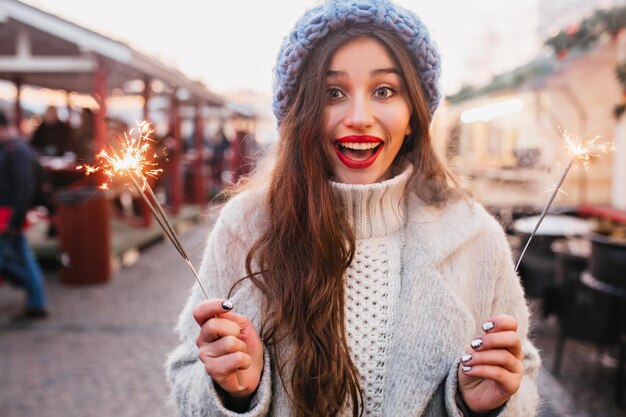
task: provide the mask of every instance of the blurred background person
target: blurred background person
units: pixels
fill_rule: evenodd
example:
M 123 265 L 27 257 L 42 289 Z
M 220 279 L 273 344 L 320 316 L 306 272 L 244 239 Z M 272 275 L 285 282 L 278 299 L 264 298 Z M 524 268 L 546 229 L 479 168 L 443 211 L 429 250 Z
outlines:
M 230 148 L 230 144 L 225 133 L 223 126 L 220 127 L 217 133 L 215 141 L 211 145 L 211 150 L 212 152 L 210 161 L 212 185 L 213 188 L 218 189 L 222 189 L 222 174 L 226 168 L 225 159 L 226 151 Z
M 74 133 L 74 143 L 77 160 L 83 162 L 92 163 L 95 155 L 94 151 L 94 114 L 92 110 L 88 108 L 82 108 L 81 115 L 81 121 Z
M 34 168 L 33 155 L 27 144 L 18 138 L 16 129 L 10 125 L 6 115 L 0 110 L 0 273 L 9 283 L 22 289 L 26 292 L 26 305 L 23 311 L 13 318 L 17 320 L 25 320 L 42 319 L 48 316 L 47 303 L 42 272 L 30 248 L 24 232 L 25 217 L 28 210 L 31 206 L 36 183 Z
M 42 122 L 33 134 L 31 141 L 31 145 L 40 155 L 47 156 L 62 156 L 67 152 L 76 152 L 73 142 L 73 136 L 71 128 L 69 124 L 59 119 L 56 107 L 50 105 L 44 114 Z

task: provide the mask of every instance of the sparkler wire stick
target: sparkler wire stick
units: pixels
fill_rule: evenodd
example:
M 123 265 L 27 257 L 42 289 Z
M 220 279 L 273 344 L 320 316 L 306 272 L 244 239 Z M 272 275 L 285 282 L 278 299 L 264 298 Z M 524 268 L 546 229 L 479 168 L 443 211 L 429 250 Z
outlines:
M 141 196 L 155 218 L 161 227 L 168 238 L 173 244 L 181 256 L 185 258 L 187 257 L 186 253 L 184 249 L 180 243 L 172 234 L 170 230 L 169 231 L 164 222 L 160 217 L 153 204 L 146 196 L 142 191 L 141 187 L 138 182 L 136 178 L 131 174 L 130 175 L 131 179 L 136 190 Z
M 523 249 L 518 259 L 517 263 L 515 267 L 515 272 L 517 272 L 520 265 L 523 257 L 532 239 L 546 215 L 557 194 L 569 171 L 577 157 L 575 156 L 570 159 L 570 160 L 562 175 L 554 189 L 538 220 Z
M 130 168 L 125 168 L 124 170 L 130 177 L 135 187 L 146 203 L 159 224 L 179 253 L 188 263 L 190 263 L 189 258 L 176 233 L 173 227 L 162 209 L 158 212 L 162 215 L 160 218 L 154 207 L 155 206 L 161 207 L 154 193 L 150 193 L 153 197 L 153 203 L 150 202 L 142 191 L 143 189 L 150 188 L 144 177 L 143 180 L 144 187 L 140 186 L 137 177 Z M 202 287 L 198 278 L 198 275 L 192 265 L 190 265 L 193 273 L 201 287 Z M 122 159 L 117 152 L 113 150 L 113 154 L 119 159 Z M 167 224 L 170 227 L 166 227 Z
M 143 192 L 137 179 L 132 172 L 128 172 L 133 184 L 148 206 L 148 207 L 163 230 L 169 239 L 174 245 L 186 262 L 197 281 L 203 293 L 207 299 L 209 298 L 207 293 L 199 278 L 198 274 L 190 260 L 175 231 L 171 224 L 165 215 L 159 203 L 157 202 L 153 205 Z M 144 181 L 144 186 L 149 190 L 149 185 Z M 156 208 L 154 207 L 161 208 L 161 210 L 154 209 Z
M 178 238 L 174 228 L 165 213 L 162 207 L 152 189 L 144 178 L 144 185 L 143 189 L 147 191 L 149 195 L 150 199 L 152 199 L 155 203 L 155 207 L 163 220 L 164 220 L 166 226 L 170 232 L 177 240 L 180 247 L 183 252 L 185 252 L 183 247 Z M 185 253 L 186 260 L 188 258 Z
M 133 136 L 133 130 L 123 136 L 122 147 L 119 154 L 114 148 L 110 147 L 111 156 L 103 149 L 96 157 L 104 162 L 96 167 L 87 165 L 78 167 L 84 169 L 87 176 L 97 171 L 102 171 L 110 180 L 117 174 L 127 174 L 136 190 L 140 195 L 157 221 L 164 233 L 187 264 L 194 276 L 206 299 L 209 299 L 208 294 L 204 287 L 179 238 L 175 229 L 166 214 L 149 184 L 146 180 L 146 175 L 154 177 L 163 170 L 155 168 L 156 164 L 146 153 L 149 149 L 149 136 L 152 131 L 147 122 L 138 123 L 138 137 Z M 235 371 L 237 382 L 243 387 L 238 370 Z M 103 183 L 100 188 L 107 189 L 107 185 Z
M 534 229 L 528 239 L 515 267 L 516 273 L 523 257 L 533 237 L 537 231 L 541 223 L 546 215 L 569 171 L 576 159 L 580 159 L 586 170 L 592 157 L 597 157 L 601 153 L 606 153 L 610 150 L 615 150 L 615 144 L 612 145 L 607 142 L 603 142 L 597 143 L 600 136 L 590 139 L 583 139 L 572 136 L 565 131 L 559 128 L 568 151 L 572 156 L 563 173 L 553 191 L 548 202 L 545 206 Z
M 207 293 L 199 278 L 199 277 L 177 235 L 173 226 L 166 215 L 161 205 L 158 201 L 156 196 L 149 185 L 145 180 L 143 182 L 144 188 L 142 189 L 137 179 L 131 170 L 127 170 L 133 184 L 148 206 L 158 223 L 184 259 L 194 275 L 206 299 L 209 298 Z M 237 369 L 235 373 L 237 381 L 240 387 L 244 387 Z M 143 191 L 146 190 L 150 196 L 154 203 L 154 206 Z

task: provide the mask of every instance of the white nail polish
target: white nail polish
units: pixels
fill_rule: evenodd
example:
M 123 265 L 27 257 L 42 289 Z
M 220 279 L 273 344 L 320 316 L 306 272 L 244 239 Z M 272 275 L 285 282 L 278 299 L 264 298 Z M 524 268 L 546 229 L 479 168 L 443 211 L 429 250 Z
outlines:
M 494 329 L 495 327 L 495 323 L 491 321 L 487 321 L 482 325 L 482 329 L 486 332 L 487 332 Z
M 470 354 L 465 354 L 461 356 L 461 361 L 465 363 L 466 362 L 470 361 L 472 359 L 472 355 Z
M 473 349 L 477 349 L 481 347 L 483 344 L 483 340 L 479 338 L 476 338 L 470 342 L 470 344 Z
M 222 303 L 222 308 L 225 310 L 229 311 L 233 309 L 234 308 L 234 304 L 229 300 L 224 300 Z
M 468 372 L 472 370 L 472 367 L 470 366 L 463 366 L 462 369 L 463 372 Z

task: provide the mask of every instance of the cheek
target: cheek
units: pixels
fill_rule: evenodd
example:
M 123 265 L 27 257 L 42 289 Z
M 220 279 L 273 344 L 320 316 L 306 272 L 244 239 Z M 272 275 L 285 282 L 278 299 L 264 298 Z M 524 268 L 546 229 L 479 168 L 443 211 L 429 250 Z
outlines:
M 409 126 L 410 115 L 407 109 L 400 107 L 393 109 L 386 109 L 384 113 L 381 116 L 387 126 L 389 132 L 394 138 L 400 136 L 404 137 L 406 133 Z
M 341 121 L 341 114 L 336 108 L 332 107 L 326 110 L 324 118 L 324 122 L 323 124 L 326 136 L 332 135 L 337 126 Z

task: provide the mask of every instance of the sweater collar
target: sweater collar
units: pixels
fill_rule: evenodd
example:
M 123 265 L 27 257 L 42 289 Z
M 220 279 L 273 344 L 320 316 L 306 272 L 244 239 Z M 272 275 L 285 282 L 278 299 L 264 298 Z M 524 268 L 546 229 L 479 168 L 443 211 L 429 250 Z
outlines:
M 406 225 L 407 219 L 407 209 L 406 199 L 403 198 L 408 180 L 414 168 L 410 163 L 407 168 L 400 174 L 388 180 L 372 184 L 347 184 L 330 181 L 337 198 L 344 209 L 348 220 L 354 231 L 356 239 L 366 239 L 387 236 L 396 232 Z

